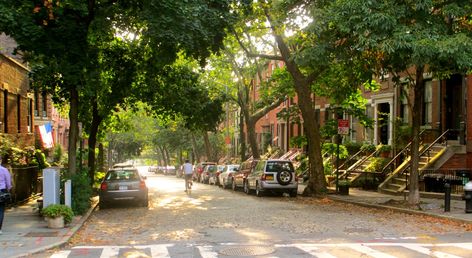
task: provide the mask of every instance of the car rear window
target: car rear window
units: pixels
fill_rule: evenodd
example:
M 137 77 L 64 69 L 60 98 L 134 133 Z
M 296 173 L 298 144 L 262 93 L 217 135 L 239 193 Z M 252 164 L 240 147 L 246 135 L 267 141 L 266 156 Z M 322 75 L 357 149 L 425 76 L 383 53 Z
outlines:
M 134 170 L 116 170 L 112 171 L 108 171 L 110 172 L 107 174 L 106 180 L 135 180 L 139 179 L 139 176 L 138 171 Z
M 277 172 L 286 170 L 289 171 L 293 172 L 293 166 L 291 162 L 275 161 L 269 161 L 268 163 L 267 161 L 266 171 L 269 172 Z

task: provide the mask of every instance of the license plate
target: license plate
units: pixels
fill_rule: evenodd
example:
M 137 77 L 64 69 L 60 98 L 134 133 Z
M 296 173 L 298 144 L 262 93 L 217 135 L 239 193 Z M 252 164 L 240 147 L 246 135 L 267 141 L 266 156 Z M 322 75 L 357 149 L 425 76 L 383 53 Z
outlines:
M 128 186 L 119 186 L 119 190 L 128 190 Z
M 273 180 L 274 179 L 273 175 L 266 175 L 266 180 Z

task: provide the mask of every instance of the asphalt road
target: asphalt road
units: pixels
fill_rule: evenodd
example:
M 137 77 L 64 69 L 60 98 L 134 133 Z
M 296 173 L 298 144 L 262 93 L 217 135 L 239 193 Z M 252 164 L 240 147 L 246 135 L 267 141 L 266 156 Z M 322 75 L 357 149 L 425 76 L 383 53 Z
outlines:
M 300 197 L 295 198 L 276 196 L 257 197 L 212 186 L 195 183 L 191 195 L 184 193 L 184 180 L 171 176 L 148 174 L 147 184 L 150 190 L 150 206 L 146 208 L 123 205 L 107 209 L 97 209 L 86 223 L 65 247 L 33 256 L 36 257 L 232 257 L 410 257 L 472 257 L 472 234 L 456 224 L 444 224 L 430 218 L 387 211 L 382 211 L 335 202 L 329 200 Z

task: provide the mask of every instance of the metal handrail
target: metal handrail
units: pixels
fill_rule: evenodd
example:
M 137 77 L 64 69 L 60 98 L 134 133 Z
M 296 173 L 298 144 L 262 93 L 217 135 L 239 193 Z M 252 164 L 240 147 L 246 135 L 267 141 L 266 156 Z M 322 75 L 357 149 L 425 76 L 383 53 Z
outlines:
M 411 140 L 403 149 L 388 162 L 383 168 L 381 172 L 384 176 L 385 175 L 388 168 L 389 167 L 399 158 L 400 158 L 402 154 L 403 154 L 408 150 L 410 149 L 412 142 Z M 426 130 L 422 130 L 418 135 L 420 137 L 424 134 Z
M 349 162 L 355 158 L 361 153 L 364 151 L 362 150 L 360 150 L 357 152 L 349 158 L 342 163 L 339 167 L 339 169 L 345 168 L 343 167 L 349 163 L 347 162 Z

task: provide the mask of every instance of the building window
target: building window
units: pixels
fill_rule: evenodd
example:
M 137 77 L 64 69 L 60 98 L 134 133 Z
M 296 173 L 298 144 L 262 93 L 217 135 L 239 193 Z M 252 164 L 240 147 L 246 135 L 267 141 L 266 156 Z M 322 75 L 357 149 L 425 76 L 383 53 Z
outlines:
M 9 113 L 8 106 L 8 95 L 9 95 L 7 90 L 4 90 L 4 113 L 3 122 L 4 128 L 3 132 L 6 133 L 8 133 L 8 111 Z
M 29 99 L 28 100 L 28 110 L 27 125 L 27 129 L 28 133 L 31 133 L 32 131 L 33 123 L 33 119 L 32 115 L 33 111 L 33 100 Z
M 39 116 L 39 94 L 37 90 L 35 90 L 34 93 L 34 114 L 35 116 Z
M 402 124 L 408 124 L 409 122 L 409 112 L 408 99 L 406 95 L 406 91 L 404 90 L 401 91 L 400 102 L 400 117 Z
M 17 95 L 17 132 L 20 133 L 21 133 L 21 114 L 22 116 L 21 111 L 21 96 L 19 95 Z
M 429 80 L 425 82 L 424 89 L 423 108 L 422 119 L 423 125 L 431 125 L 432 123 L 432 82 L 433 81 Z
M 42 115 L 43 117 L 47 117 L 47 96 L 46 92 L 43 92 L 42 95 Z

